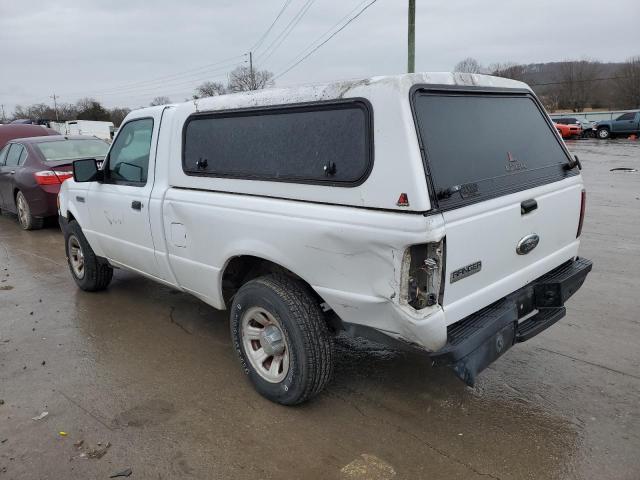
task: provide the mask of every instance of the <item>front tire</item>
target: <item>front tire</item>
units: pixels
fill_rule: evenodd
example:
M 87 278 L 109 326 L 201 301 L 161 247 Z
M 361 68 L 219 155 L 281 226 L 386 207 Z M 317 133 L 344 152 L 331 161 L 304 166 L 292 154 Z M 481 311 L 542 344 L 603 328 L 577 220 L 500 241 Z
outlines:
M 31 210 L 26 198 L 21 191 L 18 191 L 16 195 L 16 206 L 19 224 L 25 230 L 35 230 L 43 228 L 44 219 L 40 217 L 35 217 L 31 214 Z
M 268 275 L 250 281 L 241 287 L 234 298 L 230 315 L 230 324 L 232 340 L 243 369 L 258 392 L 271 401 L 285 405 L 292 405 L 304 402 L 321 392 L 329 381 L 333 372 L 333 341 L 317 298 L 313 294 L 309 286 L 298 280 L 282 275 Z
M 599 128 L 597 132 L 597 137 L 602 140 L 609 139 L 611 136 L 610 130 L 606 128 Z
M 68 263 L 71 274 L 79 288 L 85 291 L 98 291 L 107 288 L 113 276 L 113 269 L 106 261 L 96 256 L 85 237 L 78 223 L 73 219 L 67 226 L 65 230 L 65 249 Z

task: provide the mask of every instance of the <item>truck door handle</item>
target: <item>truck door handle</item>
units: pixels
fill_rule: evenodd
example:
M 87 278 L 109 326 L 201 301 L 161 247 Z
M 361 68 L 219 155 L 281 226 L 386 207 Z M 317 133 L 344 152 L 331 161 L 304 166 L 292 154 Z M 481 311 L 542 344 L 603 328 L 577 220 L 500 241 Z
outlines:
M 524 215 L 538 208 L 537 201 L 534 199 L 529 199 L 524 201 L 521 204 L 521 215 Z
M 142 206 L 142 203 L 139 201 L 132 201 L 131 206 L 132 209 L 137 210 L 141 210 Z

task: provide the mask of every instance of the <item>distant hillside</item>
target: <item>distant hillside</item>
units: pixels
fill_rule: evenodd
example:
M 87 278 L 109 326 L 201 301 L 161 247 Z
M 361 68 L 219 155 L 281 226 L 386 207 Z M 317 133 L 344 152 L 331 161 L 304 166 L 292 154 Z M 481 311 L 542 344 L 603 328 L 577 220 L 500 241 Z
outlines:
M 534 84 L 539 84 L 559 82 L 563 81 L 563 67 L 566 62 L 551 62 L 547 63 L 538 63 L 523 65 L 527 83 Z M 617 72 L 624 64 L 611 62 L 611 63 L 597 63 L 598 78 L 606 78 L 615 77 Z

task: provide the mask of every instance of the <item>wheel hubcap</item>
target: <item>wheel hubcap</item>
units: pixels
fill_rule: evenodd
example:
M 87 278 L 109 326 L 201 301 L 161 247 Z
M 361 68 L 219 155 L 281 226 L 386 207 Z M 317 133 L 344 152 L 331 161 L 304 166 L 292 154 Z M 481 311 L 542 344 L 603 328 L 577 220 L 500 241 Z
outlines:
M 69 261 L 73 271 L 75 275 L 78 279 L 83 279 L 85 272 L 84 266 L 85 264 L 83 251 L 79 241 L 74 235 L 70 235 L 68 242 Z
M 289 367 L 289 349 L 286 339 L 279 322 L 271 313 L 260 307 L 249 308 L 244 314 L 241 321 L 243 347 L 250 363 L 262 378 L 271 383 L 279 383 L 286 377 Z
M 17 207 L 19 220 L 22 226 L 26 226 L 28 221 L 28 207 L 26 201 L 21 193 L 18 193 L 17 200 Z

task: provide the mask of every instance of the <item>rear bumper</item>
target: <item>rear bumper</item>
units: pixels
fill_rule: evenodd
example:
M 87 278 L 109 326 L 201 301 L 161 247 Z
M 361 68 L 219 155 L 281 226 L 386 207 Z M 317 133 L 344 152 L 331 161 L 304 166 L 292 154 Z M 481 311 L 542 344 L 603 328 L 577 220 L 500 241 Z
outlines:
M 460 321 L 447 326 L 447 344 L 441 349 L 431 354 L 436 363 L 451 367 L 459 378 L 469 385 L 473 386 L 478 374 L 515 344 L 530 339 L 558 321 L 567 313 L 564 304 L 581 286 L 592 267 L 592 262 L 582 258 L 577 258 L 563 264 L 520 289 Z
M 27 198 L 32 215 L 39 217 L 49 217 L 57 215 L 57 197 L 60 186 L 58 185 L 48 185 L 30 189 L 25 195 Z

